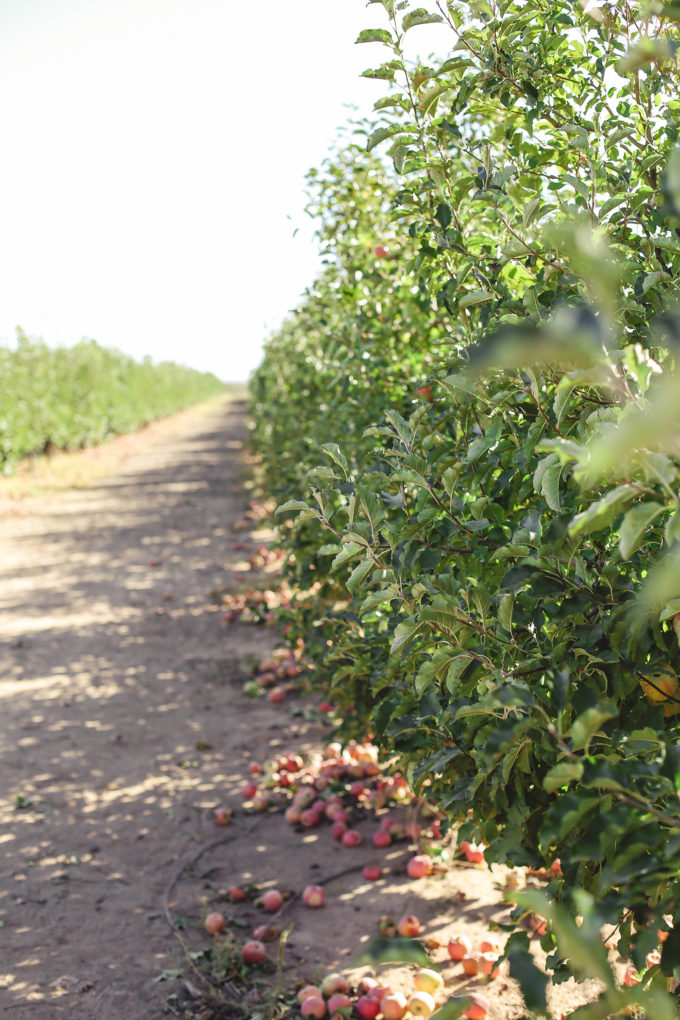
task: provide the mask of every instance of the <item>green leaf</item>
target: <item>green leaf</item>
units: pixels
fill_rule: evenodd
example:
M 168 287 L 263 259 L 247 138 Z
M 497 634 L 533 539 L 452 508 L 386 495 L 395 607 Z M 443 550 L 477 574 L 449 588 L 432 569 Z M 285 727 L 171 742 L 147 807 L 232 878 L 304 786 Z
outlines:
M 654 502 L 646 502 L 635 506 L 626 513 L 620 528 L 619 550 L 623 559 L 628 559 L 632 554 L 642 543 L 644 539 L 644 532 L 651 522 L 665 510 L 664 505 Z
M 611 525 L 620 512 L 638 495 L 638 490 L 630 484 L 624 484 L 613 489 L 573 518 L 569 526 L 569 533 L 573 535 L 584 535 L 597 530 L 601 530 Z
M 384 29 L 366 29 L 361 31 L 354 44 L 378 42 L 392 46 L 393 41 L 390 32 Z
M 277 515 L 281 513 L 293 510 L 297 510 L 297 511 L 310 509 L 307 502 L 293 499 L 291 499 L 277 507 L 275 511 Z
M 350 560 L 364 551 L 365 546 L 352 541 L 343 542 L 341 551 L 337 554 L 332 562 L 331 569 L 334 570 Z
M 419 631 L 424 626 L 424 621 L 417 618 L 419 617 L 412 617 L 399 623 L 395 629 L 393 640 L 390 649 L 391 654 L 393 654 L 405 646 Z
M 574 750 L 584 749 L 586 754 L 589 754 L 589 745 L 593 736 L 600 728 L 602 724 L 618 715 L 618 708 L 612 704 L 601 704 L 595 707 L 591 707 L 581 714 L 574 722 L 571 729 L 571 736 L 572 746 Z
M 440 97 L 449 90 L 449 86 L 442 84 L 435 84 L 428 89 L 422 96 L 420 102 L 421 109 L 423 113 L 434 113 Z
M 608 988 L 616 987 L 616 983 L 608 962 L 607 951 L 599 935 L 595 938 L 588 937 L 567 913 L 565 909 L 550 902 L 545 894 L 535 890 L 525 890 L 511 896 L 519 905 L 547 919 L 558 938 L 561 954 L 568 958 L 581 976 L 601 981 Z
M 458 303 L 459 308 L 464 309 L 481 304 L 494 299 L 496 294 L 486 289 L 480 288 L 473 291 L 467 292 Z
M 512 624 L 514 604 L 514 598 L 512 594 L 506 593 L 499 598 L 498 609 L 498 619 L 504 630 L 508 633 L 512 633 Z
M 412 964 L 421 967 L 431 967 L 431 961 L 422 943 L 417 939 L 399 937 L 377 936 L 369 941 L 358 956 L 352 961 L 351 966 L 356 967 L 379 964 L 398 963 Z
M 366 576 L 376 566 L 370 557 L 367 558 L 355 566 L 346 583 L 346 586 L 351 594 L 355 594 L 357 589 Z
M 545 1011 L 547 1007 L 547 989 L 549 982 L 547 974 L 540 970 L 527 948 L 517 945 L 511 948 L 507 955 L 510 968 L 510 976 L 518 982 L 527 1008 L 533 1011 Z
M 676 215 L 680 217 L 680 146 L 676 146 L 671 151 L 666 164 L 662 177 L 662 188 L 664 196 Z
M 342 469 L 345 479 L 347 479 L 348 466 L 347 461 L 338 444 L 334 443 L 322 443 L 321 447 L 332 459 Z
M 394 126 L 386 127 L 382 126 L 375 129 L 369 137 L 366 146 L 366 150 L 369 152 L 373 150 L 379 144 L 387 139 L 392 137 L 395 132 Z
M 552 793 L 571 782 L 582 778 L 584 769 L 583 763 L 579 760 L 570 760 L 559 763 L 548 771 L 543 780 L 543 787 L 547 793 Z
M 406 33 L 410 28 L 421 25 L 441 23 L 444 19 L 439 14 L 432 14 L 423 8 L 419 8 L 405 15 L 402 21 L 402 30 Z

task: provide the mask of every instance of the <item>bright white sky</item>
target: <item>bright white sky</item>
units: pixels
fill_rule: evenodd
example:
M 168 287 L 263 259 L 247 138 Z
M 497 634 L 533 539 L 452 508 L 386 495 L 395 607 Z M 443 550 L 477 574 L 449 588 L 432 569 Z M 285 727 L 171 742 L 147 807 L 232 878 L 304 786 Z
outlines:
M 361 28 L 385 26 L 383 10 L 355 0 L 0 0 L 0 136 L 2 143 L 0 167 L 0 342 L 13 342 L 16 326 L 51 343 L 73 343 L 85 336 L 135 355 L 174 360 L 212 371 L 227 380 L 244 380 L 260 360 L 263 337 L 277 326 L 315 275 L 319 265 L 311 220 L 304 214 L 305 171 L 323 160 L 353 104 L 367 114 L 386 86 L 360 77 L 360 71 L 387 58 L 379 44 L 353 46 Z M 421 27 L 419 43 L 428 44 L 435 28 Z

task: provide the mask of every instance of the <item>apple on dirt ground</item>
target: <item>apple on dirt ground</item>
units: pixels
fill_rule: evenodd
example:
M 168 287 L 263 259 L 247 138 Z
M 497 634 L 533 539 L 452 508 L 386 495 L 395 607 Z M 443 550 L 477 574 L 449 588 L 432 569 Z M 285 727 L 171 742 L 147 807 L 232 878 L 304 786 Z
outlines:
M 327 1006 L 328 1012 L 332 1015 L 339 1011 L 344 1010 L 351 1012 L 353 1003 L 349 996 L 347 994 L 340 992 L 336 992 L 328 999 Z
M 322 907 L 325 902 L 325 897 L 324 890 L 322 886 L 312 884 L 305 887 L 302 894 L 302 899 L 305 905 L 311 908 L 315 908 Z
M 433 995 L 441 989 L 444 985 L 444 981 L 439 973 L 431 969 L 424 968 L 417 971 L 414 977 L 414 986 L 417 991 L 423 991 Z
M 366 995 L 359 998 L 356 1004 L 356 1011 L 363 1020 L 374 1020 L 381 1011 L 381 1006 L 379 1001 L 375 998 Z
M 427 1018 L 431 1015 L 435 1008 L 435 1001 L 432 995 L 424 991 L 416 991 L 410 997 L 408 1001 L 408 1010 L 414 1016 Z
M 480 964 L 481 954 L 477 952 L 471 952 L 462 959 L 463 972 L 469 976 L 476 976 L 480 971 Z
M 264 944 L 258 940 L 250 940 L 243 946 L 242 953 L 243 960 L 248 964 L 257 964 L 262 962 L 266 957 L 266 948 Z
M 306 1018 L 309 1017 L 316 1019 L 326 1017 L 327 1009 L 326 1004 L 322 997 L 311 996 L 303 1001 L 300 1008 L 302 1017 Z
M 490 1003 L 487 997 L 479 993 L 469 992 L 466 997 L 471 1001 L 464 1012 L 464 1016 L 469 1020 L 485 1020 L 490 1010 Z
M 380 1004 L 384 1020 L 402 1020 L 406 1013 L 407 1007 L 407 999 L 402 993 L 396 992 L 385 996 L 380 1000 Z
M 398 935 L 405 937 L 412 937 L 418 935 L 420 931 L 420 923 L 418 918 L 414 915 L 406 915 L 399 920 L 397 927 Z
M 225 807 L 218 807 L 214 809 L 213 815 L 215 824 L 219 826 L 225 826 L 229 824 L 231 820 L 231 811 Z
M 307 998 L 314 997 L 323 998 L 322 991 L 318 986 L 312 985 L 306 985 L 297 992 L 297 998 L 299 1003 L 301 1003 Z
M 410 859 L 407 866 L 407 870 L 409 877 L 416 879 L 428 876 L 432 874 L 433 866 L 431 858 L 424 854 L 419 854 Z
M 348 994 L 350 989 L 349 981 L 341 974 L 336 972 L 331 972 L 323 978 L 321 985 L 321 991 L 325 997 L 329 997 L 337 993 Z
M 262 906 L 269 912 L 273 913 L 279 910 L 283 904 L 283 897 L 278 890 L 268 890 L 262 897 Z
M 354 829 L 349 829 L 341 836 L 343 845 L 347 847 L 358 847 L 363 842 L 363 838 L 358 830 Z
M 204 926 L 206 931 L 211 934 L 215 934 L 223 932 L 225 928 L 225 918 L 220 912 L 211 912 L 205 917 Z
M 377 881 L 382 875 L 383 869 L 379 866 L 375 865 L 368 865 L 363 868 L 363 877 L 369 881 Z

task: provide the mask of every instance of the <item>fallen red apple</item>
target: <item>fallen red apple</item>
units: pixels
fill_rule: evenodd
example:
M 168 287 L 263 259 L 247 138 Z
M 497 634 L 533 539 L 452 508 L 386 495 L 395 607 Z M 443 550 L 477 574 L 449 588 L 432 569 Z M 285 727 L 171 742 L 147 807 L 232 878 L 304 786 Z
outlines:
M 487 997 L 478 993 L 470 992 L 466 995 L 470 1002 L 463 1015 L 470 1020 L 485 1020 L 490 1010 L 490 1003 Z
M 402 993 L 394 992 L 383 997 L 380 1001 L 380 1005 L 384 1020 L 401 1020 L 405 1015 L 407 1008 L 407 1002 L 406 998 Z
M 324 996 L 329 997 L 336 993 L 347 994 L 350 988 L 349 981 L 341 974 L 336 972 L 332 972 L 325 976 L 321 984 L 321 990 Z
M 233 902 L 239 902 L 247 900 L 247 895 L 246 891 L 239 887 L 235 886 L 229 886 L 228 890 L 230 897 Z
M 354 829 L 348 829 L 342 836 L 342 842 L 345 847 L 357 847 L 363 842 L 363 838 L 358 830 Z
M 231 820 L 231 811 L 225 807 L 219 807 L 214 810 L 213 815 L 215 824 L 219 826 L 225 826 L 229 824 Z
M 372 834 L 372 839 L 373 845 L 377 848 L 385 848 L 391 844 L 391 836 L 388 830 L 382 829 Z
M 324 1000 L 320 997 L 310 996 L 301 1003 L 301 1013 L 302 1017 L 320 1018 L 325 1017 L 327 1009 Z
M 368 996 L 361 996 L 356 1003 L 356 1011 L 363 1020 L 373 1020 L 377 1017 L 381 1010 L 380 1002 L 376 999 Z
M 325 894 L 322 886 L 316 885 L 307 885 L 303 891 L 302 895 L 302 899 L 305 905 L 311 908 L 317 908 L 323 906 L 325 902 Z
M 483 844 L 473 844 L 469 844 L 469 846 L 465 854 L 467 861 L 471 863 L 480 864 L 484 862 L 484 850 L 485 848 Z
M 297 996 L 298 1002 L 301 1003 L 306 999 L 312 997 L 323 998 L 322 991 L 318 986 L 312 985 L 307 985 L 298 991 Z
M 380 988 L 379 982 L 374 978 L 369 975 L 365 975 L 359 982 L 357 986 L 357 990 L 360 996 L 366 994 L 373 995 L 376 990 Z M 380 998 L 379 994 L 377 997 Z
M 269 912 L 273 913 L 279 910 L 283 904 L 283 898 L 281 894 L 278 890 L 268 890 L 262 897 L 262 906 Z
M 315 827 L 320 823 L 320 815 L 313 808 L 309 808 L 301 812 L 300 817 L 300 822 L 303 826 L 308 828 Z
M 409 876 L 414 879 L 426 877 L 432 874 L 433 867 L 431 857 L 421 854 L 413 857 L 408 861 L 407 870 Z
M 479 964 L 480 972 L 486 976 L 492 978 L 497 977 L 499 972 L 498 964 L 499 954 L 492 951 L 483 951 L 480 955 Z
M 275 687 L 268 693 L 268 700 L 272 703 L 281 703 L 284 699 L 285 695 L 283 689 L 279 687 Z
M 346 824 L 342 822 L 334 822 L 331 828 L 331 835 L 334 840 L 341 841 L 348 830 Z
M 241 792 L 244 799 L 248 800 L 253 798 L 258 793 L 258 787 L 256 783 L 249 781 L 243 787 Z
M 327 1007 L 328 1011 L 331 1015 L 337 1011 L 349 1009 L 351 1012 L 352 1005 L 352 1001 L 346 993 L 336 992 L 328 998 Z
M 420 931 L 420 923 L 418 919 L 415 915 L 406 915 L 399 920 L 397 927 L 398 934 L 405 937 L 412 937 L 417 935 Z
M 382 875 L 382 867 L 375 865 L 368 865 L 363 868 L 363 875 L 366 880 L 373 881 L 378 880 Z
M 244 961 L 249 964 L 254 964 L 261 963 L 266 957 L 266 948 L 264 944 L 257 940 L 251 940 L 244 945 L 242 951 L 242 957 Z
M 206 917 L 204 923 L 204 927 L 207 932 L 214 935 L 215 934 L 223 932 L 225 928 L 225 918 L 220 912 L 211 912 Z
M 448 946 L 449 957 L 456 961 L 460 961 L 471 952 L 472 946 L 470 939 L 465 934 L 455 934 L 449 939 Z
M 462 958 L 462 966 L 465 973 L 470 976 L 476 976 L 480 971 L 480 962 L 481 954 L 476 952 L 472 952 Z

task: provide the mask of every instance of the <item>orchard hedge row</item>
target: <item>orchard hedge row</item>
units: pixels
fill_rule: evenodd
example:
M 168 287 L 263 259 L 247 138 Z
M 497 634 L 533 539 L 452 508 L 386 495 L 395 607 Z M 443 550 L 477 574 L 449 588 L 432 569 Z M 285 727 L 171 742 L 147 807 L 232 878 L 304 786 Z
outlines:
M 358 42 L 381 44 L 387 58 L 365 74 L 386 81 L 387 96 L 376 104 L 377 119 L 309 179 L 325 255 L 324 271 L 279 334 L 271 338 L 252 386 L 254 433 L 270 490 L 280 504 L 280 530 L 301 595 L 291 616 L 292 636 L 304 635 L 323 685 L 346 715 L 347 733 L 373 733 L 388 753 L 396 753 L 415 787 L 437 800 L 451 822 L 488 843 L 487 859 L 538 867 L 560 857 L 565 879 L 554 879 L 540 905 L 553 924 L 544 941 L 556 979 L 587 975 L 604 982 L 602 1003 L 577 1016 L 607 1016 L 637 1001 L 656 1019 L 678 1015 L 666 992 L 671 978 L 680 979 L 680 773 L 677 615 L 680 610 L 680 386 L 676 369 L 680 316 L 675 303 L 680 256 L 680 166 L 676 7 L 542 3 L 441 0 L 427 9 L 392 0 L 374 0 L 384 24 L 361 33 Z M 618 989 L 597 934 L 602 924 L 620 925 L 623 949 L 644 972 L 646 955 L 674 921 L 661 958 L 637 989 Z M 435 64 L 406 64 L 403 37 L 428 22 L 451 34 L 451 55 Z M 510 949 L 530 1007 L 545 1010 L 545 988 L 530 967 L 525 936 L 516 935 Z
M 224 386 L 215 376 L 168 362 L 155 364 L 148 359 L 140 363 L 116 350 L 103 348 L 94 341 L 83 341 L 72 347 L 50 348 L 41 341 L 30 339 L 20 331 L 15 349 L 0 347 L 0 469 L 8 473 L 21 458 L 54 449 L 76 449 L 100 443 L 113 435 L 134 432 L 146 422 L 164 417 L 220 392 Z

